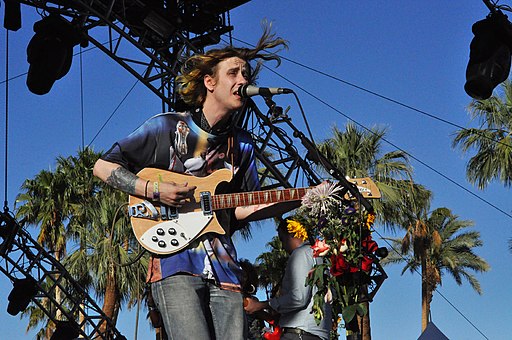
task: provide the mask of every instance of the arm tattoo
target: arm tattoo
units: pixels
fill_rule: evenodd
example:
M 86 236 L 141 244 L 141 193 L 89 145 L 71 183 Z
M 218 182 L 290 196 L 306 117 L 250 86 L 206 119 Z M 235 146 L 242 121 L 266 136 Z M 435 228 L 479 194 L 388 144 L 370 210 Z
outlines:
M 137 176 L 132 173 L 123 167 L 120 167 L 113 170 L 110 175 L 106 180 L 106 183 L 115 188 L 123 191 L 129 194 L 135 194 L 135 187 Z

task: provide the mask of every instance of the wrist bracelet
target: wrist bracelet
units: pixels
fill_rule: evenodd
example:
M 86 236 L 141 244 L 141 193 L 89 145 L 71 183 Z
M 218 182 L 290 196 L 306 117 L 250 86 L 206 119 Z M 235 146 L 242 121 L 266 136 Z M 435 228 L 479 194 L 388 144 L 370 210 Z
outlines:
M 147 198 L 147 193 L 148 185 L 150 181 L 148 180 L 145 185 L 145 191 L 144 198 Z
M 160 182 L 154 182 L 153 185 L 153 199 L 158 201 L 160 200 L 159 183 Z

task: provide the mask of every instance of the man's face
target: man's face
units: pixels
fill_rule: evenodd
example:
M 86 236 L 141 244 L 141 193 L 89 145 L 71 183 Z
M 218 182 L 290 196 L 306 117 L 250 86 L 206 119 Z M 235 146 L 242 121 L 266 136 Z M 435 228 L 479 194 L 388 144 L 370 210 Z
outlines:
M 243 60 L 237 57 L 232 57 L 222 61 L 217 65 L 215 74 L 212 81 L 213 92 L 207 94 L 212 97 L 212 99 L 216 101 L 219 106 L 224 108 L 228 111 L 235 111 L 241 108 L 243 103 L 242 99 L 238 94 L 238 88 L 248 82 L 247 77 L 248 70 L 247 69 L 247 63 Z

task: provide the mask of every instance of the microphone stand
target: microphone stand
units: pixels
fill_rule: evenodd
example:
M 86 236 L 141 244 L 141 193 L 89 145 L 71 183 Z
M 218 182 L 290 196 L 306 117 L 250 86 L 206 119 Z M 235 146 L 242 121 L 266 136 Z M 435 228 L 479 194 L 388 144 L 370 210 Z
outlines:
M 272 96 L 268 96 L 263 96 L 264 100 L 266 104 L 269 108 L 270 117 L 270 121 L 273 122 L 278 118 L 283 116 L 283 108 L 279 106 L 277 106 L 275 102 L 272 100 Z
M 374 209 L 366 198 L 364 198 L 357 188 L 355 184 L 348 181 L 343 173 L 332 164 L 325 156 L 321 154 L 313 143 L 301 132 L 297 129 L 290 123 L 289 125 L 294 129 L 293 133 L 294 137 L 299 138 L 304 146 L 307 150 L 306 158 L 307 157 L 312 160 L 315 164 L 322 165 L 328 172 L 331 176 L 341 183 L 343 187 L 365 207 L 367 211 L 372 212 L 374 211 Z
M 300 139 L 301 143 L 307 149 L 306 157 L 316 164 L 324 167 L 330 175 L 340 183 L 344 189 L 343 196 L 347 191 L 361 203 L 368 212 L 375 212 L 372 206 L 366 198 L 364 198 L 357 188 L 356 185 L 348 181 L 343 173 L 332 164 L 325 156 L 320 153 L 313 142 L 309 139 L 291 123 L 291 120 L 287 114 L 283 114 L 283 109 L 277 105 L 272 99 L 272 96 L 263 96 L 265 102 L 269 108 L 270 120 L 272 122 L 279 118 L 286 122 L 293 132 L 293 137 Z

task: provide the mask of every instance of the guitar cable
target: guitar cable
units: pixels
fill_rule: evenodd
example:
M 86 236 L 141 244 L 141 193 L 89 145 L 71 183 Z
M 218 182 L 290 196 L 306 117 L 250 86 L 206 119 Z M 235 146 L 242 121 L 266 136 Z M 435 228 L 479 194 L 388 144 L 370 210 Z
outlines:
M 121 210 L 121 209 L 125 208 L 128 204 L 129 203 L 122 203 L 117 209 L 114 215 L 112 222 L 110 237 L 110 243 L 112 247 L 113 241 L 113 237 L 114 233 L 115 223 L 117 219 L 117 216 Z M 123 267 L 129 266 L 139 261 L 146 252 L 146 248 L 141 250 L 139 250 L 139 254 L 132 260 L 126 263 L 116 263 L 118 262 L 114 261 L 117 265 Z M 140 244 L 138 247 L 140 248 Z

